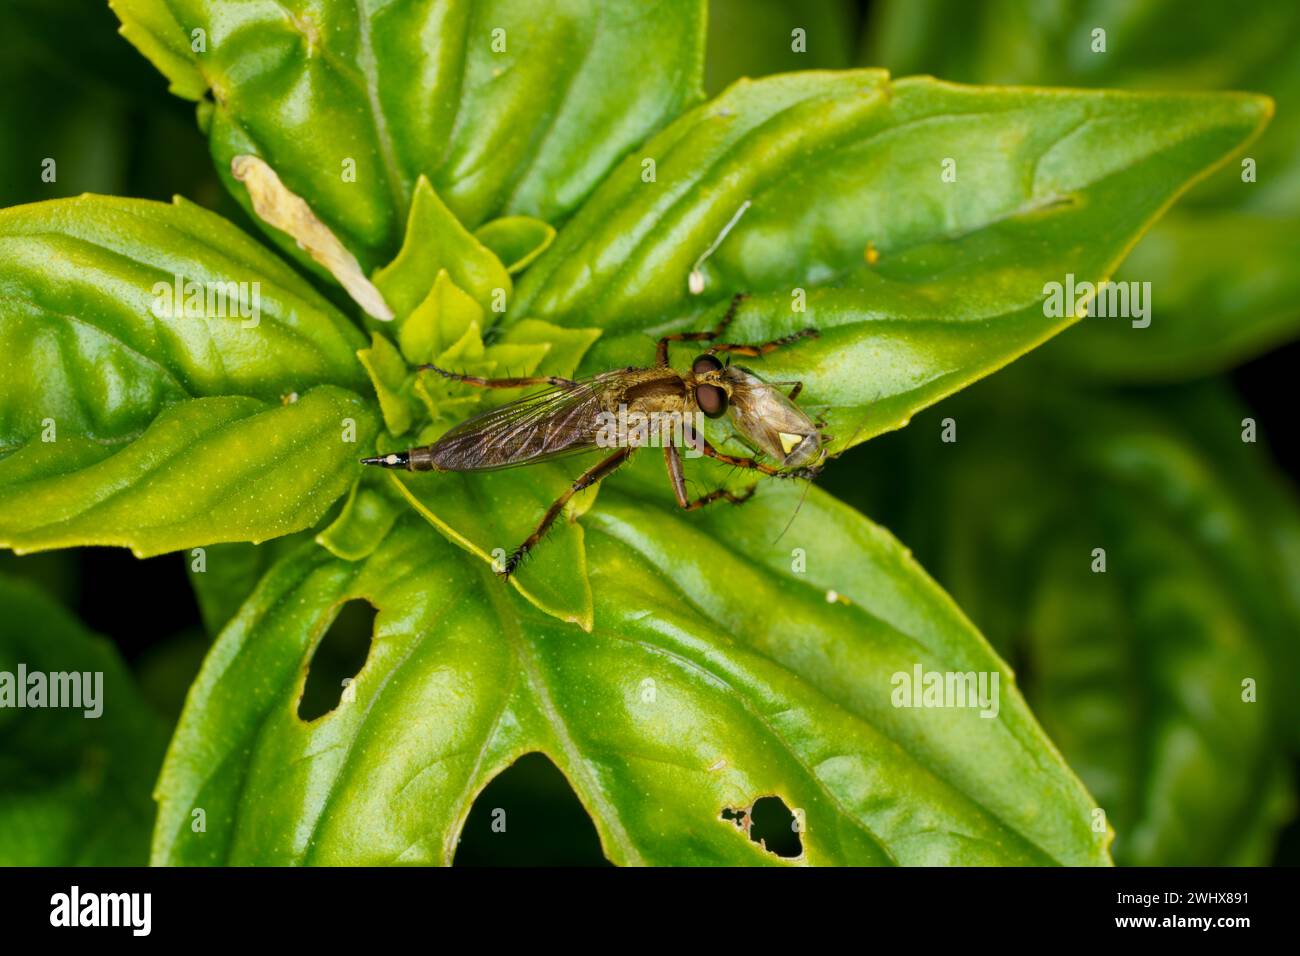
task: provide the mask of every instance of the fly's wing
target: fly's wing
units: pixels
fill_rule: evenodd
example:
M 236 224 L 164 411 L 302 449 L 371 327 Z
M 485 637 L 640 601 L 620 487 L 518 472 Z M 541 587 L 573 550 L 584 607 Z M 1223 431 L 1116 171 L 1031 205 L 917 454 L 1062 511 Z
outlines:
M 482 413 L 450 429 L 431 446 L 432 461 L 436 469 L 451 471 L 476 471 L 500 469 L 597 449 L 598 415 L 604 408 L 602 399 L 609 384 L 604 375 L 584 381 L 552 387 Z

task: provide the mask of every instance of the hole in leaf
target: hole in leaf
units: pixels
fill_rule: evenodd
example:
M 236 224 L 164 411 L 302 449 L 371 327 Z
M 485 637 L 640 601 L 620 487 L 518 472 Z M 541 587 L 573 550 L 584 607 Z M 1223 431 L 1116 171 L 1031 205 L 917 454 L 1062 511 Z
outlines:
M 304 689 L 298 705 L 298 717 L 305 721 L 312 721 L 334 710 L 340 703 L 348 682 L 360 671 L 368 656 L 377 611 L 368 601 L 357 599 L 344 603 L 326 632 L 318 643 L 309 665 Z
M 522 757 L 489 783 L 476 799 L 462 831 L 453 862 L 453 866 L 607 866 L 595 827 L 563 774 L 546 756 L 536 752 Z
M 757 843 L 767 851 L 781 858 L 792 859 L 800 857 L 803 852 L 802 842 L 796 816 L 779 796 L 770 795 L 759 798 L 750 808 L 724 808 L 721 814 L 722 819 L 729 821 L 745 832 L 753 842 Z

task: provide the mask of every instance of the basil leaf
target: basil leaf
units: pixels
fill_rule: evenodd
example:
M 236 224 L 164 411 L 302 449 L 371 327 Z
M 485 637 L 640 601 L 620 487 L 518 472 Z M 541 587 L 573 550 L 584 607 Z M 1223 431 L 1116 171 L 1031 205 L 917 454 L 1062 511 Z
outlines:
M 800 488 L 769 485 L 745 507 L 683 516 L 662 485 L 658 461 L 645 457 L 585 515 L 596 620 L 588 635 L 543 616 L 417 518 L 401 518 L 380 547 L 355 564 L 310 546 L 276 564 L 218 641 L 191 694 L 159 783 L 160 819 L 154 846 L 155 863 L 449 864 L 474 797 L 496 774 L 526 752 L 541 751 L 557 764 L 595 820 L 607 857 L 621 864 L 781 863 L 723 814 L 777 793 L 803 822 L 801 864 L 1105 863 L 1108 834 L 1092 831 L 1092 802 L 1039 731 L 1007 671 L 967 620 L 887 533 L 814 489 L 783 543 L 771 534 L 799 506 Z M 378 609 L 369 658 L 334 711 L 309 723 L 297 718 L 297 702 L 318 641 L 342 603 L 362 597 Z M 998 714 L 893 706 L 894 675 L 916 668 L 997 673 L 1001 681 Z M 207 833 L 194 834 L 188 822 L 198 807 L 206 813 Z M 806 567 L 794 571 L 793 548 L 803 549 Z
M 167 406 L 188 399 L 239 394 L 273 402 L 322 383 L 362 389 L 366 379 L 354 353 L 365 341 L 354 326 L 289 267 L 227 221 L 182 199 L 173 205 L 109 197 L 87 196 L 0 210 L 0 450 L 14 447 L 49 432 L 51 421 L 59 435 L 117 442 L 142 430 Z
M 355 480 L 359 451 L 371 447 L 377 424 L 371 407 L 349 391 L 321 385 L 290 405 L 272 405 L 247 397 L 193 399 L 168 408 L 140 436 L 113 445 L 86 437 L 64 437 L 52 442 L 34 441 L 0 461 L 0 544 L 20 552 L 88 544 L 127 546 L 140 557 L 224 541 L 261 541 L 312 526 Z
M 1262 91 L 1277 100 L 1276 117 L 1264 135 L 1189 194 L 1176 212 L 1156 224 L 1115 278 L 1122 282 L 1148 282 L 1155 297 L 1150 326 L 1136 329 L 1121 321 L 1091 320 L 1048 350 L 1059 368 L 1095 380 L 1131 382 L 1185 380 L 1234 366 L 1296 335 L 1300 328 L 1300 295 L 1294 265 L 1300 222 L 1300 20 L 1300 8 L 1293 4 L 1262 4 L 1245 17 L 1229 5 L 1205 5 L 1190 15 L 1186 4 L 1173 0 L 1135 0 L 1121 6 L 1092 1 L 1047 6 L 1030 0 L 1012 0 L 994 5 L 950 0 L 884 0 L 867 31 L 866 62 L 905 72 L 924 72 L 970 82 L 1156 89 L 1203 87 Z
M 803 380 L 805 405 L 823 407 L 838 449 L 902 425 L 918 410 L 1015 359 L 1076 320 L 1046 308 L 1047 283 L 1108 277 L 1142 231 L 1181 191 L 1258 132 L 1270 114 L 1268 99 L 1243 95 L 1157 94 L 961 87 L 922 77 L 891 81 L 881 71 L 789 74 L 738 85 L 678 120 L 619 165 L 522 278 L 509 314 L 607 329 L 584 363 L 588 371 L 646 362 L 650 336 L 665 329 L 709 328 L 734 292 L 755 292 L 727 334 L 731 341 L 760 342 L 813 326 L 822 337 L 774 352 L 760 367 L 770 378 Z M 699 262 L 743 208 L 745 212 L 705 263 Z M 692 296 L 687 279 L 698 267 L 704 295 Z M 944 181 L 945 161 L 955 161 L 956 180 Z
M 242 204 L 246 198 L 227 173 L 233 156 L 251 152 L 269 163 L 296 194 L 312 197 L 312 208 L 368 269 L 379 265 L 397 252 L 416 180 L 425 174 L 454 213 L 471 228 L 501 214 L 523 214 L 554 222 L 570 214 L 621 156 L 699 96 L 705 4 L 700 0 L 566 0 L 541 12 L 531 0 L 464 0 L 434 5 L 293 4 L 245 8 L 234 18 L 218 0 L 113 0 L 127 37 L 167 75 L 175 93 L 196 100 L 211 90 L 210 139 L 217 168 Z M 275 238 L 292 255 L 292 243 Z
M 1073 393 L 1026 374 L 944 407 L 957 430 L 955 443 L 940 441 L 941 430 L 930 420 L 908 429 L 903 456 L 893 449 L 888 461 L 915 504 L 896 524 L 961 604 L 1016 665 L 1037 715 L 1115 826 L 1115 861 L 1128 865 L 1258 865 L 1270 862 L 1274 836 L 1295 811 L 1286 755 L 1300 723 L 1300 650 L 1294 638 L 1300 625 L 1300 509 L 1253 445 L 1243 441 L 1243 410 L 1216 388 L 1163 396 L 1145 408 L 1135 402 Z

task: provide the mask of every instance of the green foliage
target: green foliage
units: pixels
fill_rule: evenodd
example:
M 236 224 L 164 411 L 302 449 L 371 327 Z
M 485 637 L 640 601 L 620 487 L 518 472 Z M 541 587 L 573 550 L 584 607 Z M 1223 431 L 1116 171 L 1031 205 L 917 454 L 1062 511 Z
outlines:
M 167 737 L 164 725 L 140 697 L 114 648 L 104 639 L 86 632 L 68 613 L 26 583 L 0 577 L 0 672 L 16 678 L 21 664 L 27 673 L 102 674 L 96 716 L 87 716 L 87 708 L 15 707 L 11 702 L 0 708 L 0 735 L 5 743 L 0 752 L 0 864 L 8 866 L 143 865 L 154 814 L 150 792 Z
M 227 177 L 231 158 L 244 152 L 261 155 L 297 194 L 312 197 L 313 210 L 369 268 L 396 253 L 417 180 L 425 175 L 458 218 L 471 229 L 500 214 L 523 214 L 554 223 L 568 215 L 621 156 L 698 98 L 703 54 L 703 0 L 609 3 L 596 0 L 562 0 L 539 9 L 532 0 L 457 0 L 453 3 L 388 6 L 376 11 L 351 3 L 269 5 L 234 18 L 222 15 L 222 0 L 112 0 L 128 38 L 167 75 L 176 94 L 196 100 L 210 92 L 214 105 L 208 123 L 213 159 L 242 203 L 242 190 Z M 193 51 L 194 30 L 203 30 L 204 52 Z M 343 175 L 349 160 L 356 170 L 354 182 Z
M 766 538 L 798 501 L 797 488 L 765 495 L 750 515 L 720 510 L 694 522 L 674 508 L 653 469 L 637 468 L 588 515 L 596 625 L 590 635 L 541 616 L 413 515 L 401 520 L 365 562 L 345 562 L 309 546 L 274 567 L 217 642 L 194 689 L 163 773 L 155 861 L 174 863 L 447 863 L 475 793 L 521 754 L 540 749 L 557 762 L 594 818 L 609 858 L 620 863 L 777 863 L 720 814 L 775 792 L 806 815 L 805 863 L 1103 863 L 1108 835 L 1089 830 L 1091 801 L 1053 752 L 986 643 L 889 535 L 818 491 L 810 494 L 790 535 L 817 556 L 806 574 L 791 573 L 789 551 Z M 311 724 L 295 716 L 306 663 L 341 602 L 363 597 L 379 610 L 370 658 L 348 691 L 356 697 Z M 997 670 L 1005 681 L 1000 712 L 992 721 L 969 711 L 936 714 L 891 707 L 889 675 L 919 660 L 932 669 Z M 193 806 L 207 808 L 209 832 L 195 835 L 187 822 Z
M 885 0 L 867 33 L 866 62 L 904 72 L 927 72 L 963 82 L 1117 87 L 1155 90 L 1197 88 L 1256 90 L 1275 98 L 1277 117 L 1265 135 L 1237 157 L 1255 164 L 1249 182 L 1239 162 L 1230 164 L 1189 195 L 1187 202 L 1156 226 L 1116 276 L 1117 281 L 1150 281 L 1156 303 L 1151 326 L 1139 330 L 1118 322 L 1092 322 L 1048 351 L 1060 366 L 1086 378 L 1136 382 L 1183 380 L 1230 367 L 1300 333 L 1300 273 L 1295 269 L 1300 231 L 1300 7 L 1292 3 L 1253 4 L 1247 11 L 1229 4 L 1150 0 L 1119 5 L 1097 0 L 1052 4 L 1023 0 L 970 3 L 963 0 Z M 1097 28 L 1105 29 L 1105 52 L 1094 52 Z
M 1270 103 L 1260 97 L 966 88 L 922 78 L 891 81 L 880 70 L 787 75 L 739 84 L 677 121 L 613 171 L 520 282 L 515 313 L 563 324 L 600 324 L 608 332 L 586 360 L 587 370 L 646 362 L 648 329 L 703 327 L 707 308 L 741 290 L 755 293 L 729 334 L 741 341 L 763 341 L 809 326 L 822 329 L 821 339 L 778 353 L 762 367 L 775 379 L 804 380 L 807 404 L 828 409 L 825 419 L 841 448 L 905 424 L 914 412 L 1004 365 L 1076 320 L 1044 316 L 1043 286 L 1072 274 L 1080 281 L 1105 279 L 1147 226 L 1187 185 L 1257 132 L 1269 117 Z M 746 200 L 751 206 L 704 268 L 705 305 L 692 300 L 687 280 L 695 262 Z M 943 162 L 960 155 L 955 182 L 945 181 Z M 656 160 L 655 183 L 645 183 L 644 158 Z
M 1024 676 L 1026 693 L 1051 736 L 1114 823 L 1116 862 L 1135 865 L 1257 865 L 1269 862 L 1276 830 L 1295 812 L 1286 754 L 1300 725 L 1300 614 L 1294 597 L 1300 580 L 1300 508 L 1253 444 L 1242 441 L 1245 410 L 1215 388 L 1166 393 L 1156 405 L 1048 388 L 1038 376 L 1010 375 L 997 387 L 969 393 L 942 410 L 957 424 L 957 442 L 940 441 L 941 425 L 927 414 L 887 456 L 894 473 L 889 480 L 911 490 L 895 524 L 977 624 L 1001 638 L 1000 649 Z M 877 490 L 873 510 L 890 512 L 889 495 Z
M 768 379 L 805 381 L 801 403 L 823 415 L 836 452 L 907 423 L 914 413 L 1022 356 L 1076 321 L 1043 314 L 1045 282 L 1107 278 L 1157 216 L 1267 124 L 1272 104 L 1260 95 L 968 87 L 870 70 L 795 73 L 736 85 L 700 103 L 705 41 L 700 0 L 626 2 L 499 0 L 432 5 L 278 4 L 230 12 L 219 0 L 112 0 L 126 35 L 197 110 L 219 176 L 251 215 L 248 191 L 229 172 L 235 155 L 258 156 L 341 242 L 396 315 L 391 323 L 365 317 L 287 231 L 257 223 L 310 280 L 226 219 L 179 199 L 172 205 L 89 196 L 0 211 L 0 543 L 19 551 L 109 543 L 146 555 L 185 550 L 212 647 L 187 700 L 158 781 L 154 863 L 449 863 L 474 798 L 504 768 L 528 752 L 545 753 L 570 781 L 614 863 L 782 863 L 729 818 L 773 794 L 797 811 L 803 864 L 1108 864 L 1111 833 L 984 637 L 889 533 L 819 490 L 766 481 L 746 506 L 682 513 L 653 451 L 572 502 L 545 543 L 505 586 L 491 573 L 589 459 L 473 476 L 362 472 L 357 458 L 428 442 L 473 413 L 514 397 L 455 384 L 416 366 L 429 363 L 482 375 L 573 375 L 650 362 L 657 334 L 711 327 L 734 292 L 751 292 L 728 337 L 759 342 L 812 326 L 821 335 L 753 364 Z M 1062 571 L 1032 608 L 1038 704 L 1140 862 L 1175 857 L 1187 829 L 1208 828 L 1225 858 L 1224 811 L 1196 805 L 1194 790 L 1220 764 L 1278 799 L 1251 820 L 1261 853 L 1286 801 L 1272 740 L 1285 718 L 1271 701 L 1243 716 L 1219 695 L 1197 712 L 1160 680 L 1258 670 L 1288 651 L 1255 647 L 1235 591 L 1194 589 L 1163 605 L 1167 581 L 1153 574 L 1140 623 L 1169 628 L 1205 613 L 1191 647 L 1160 643 L 1156 666 L 1119 676 L 1158 716 L 1129 748 L 1111 748 L 1132 714 L 1087 692 L 1095 673 L 1077 652 L 1081 619 L 1114 625 L 1099 668 L 1106 673 L 1151 631 L 1122 628 L 1121 593 L 1091 595 Z M 378 609 L 368 658 L 334 710 L 309 721 L 297 712 L 316 653 L 343 605 L 358 599 Z M 1001 683 L 995 711 L 897 707 L 894 677 L 914 670 L 994 675 Z M 1165 474 L 1187 477 L 1186 496 L 1219 499 L 1139 434 L 1125 453 L 1088 462 L 1158 498 Z M 158 284 L 257 284 L 259 314 L 164 313 Z M 1148 548 L 1178 557 L 1177 580 L 1211 573 L 1182 551 L 1195 504 L 1166 501 L 1174 517 L 1115 545 L 1147 573 Z M 1140 795 L 1125 776 L 1140 747 L 1169 757 Z M 745 477 L 693 460 L 689 475 L 707 487 L 745 487 Z M 1177 809 L 1174 821 L 1145 815 L 1143 795 Z M 110 763 L 138 785 L 148 772 L 116 754 Z M 1051 540 L 1045 569 L 1085 538 Z M 1091 734 L 1072 714 L 1093 708 L 1103 716 Z M 1009 612 L 992 631 L 1001 643 L 1016 630 Z

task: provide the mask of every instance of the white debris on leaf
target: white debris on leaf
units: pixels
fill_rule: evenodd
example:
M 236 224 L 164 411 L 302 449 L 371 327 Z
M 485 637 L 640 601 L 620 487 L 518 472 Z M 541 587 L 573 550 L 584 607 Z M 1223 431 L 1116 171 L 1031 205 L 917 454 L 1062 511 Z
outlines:
M 688 277 L 688 290 L 693 295 L 699 295 L 705 290 L 706 280 L 702 270 L 703 265 L 725 239 L 751 205 L 751 200 L 746 199 L 737 210 L 708 247 L 696 261 Z
M 395 316 L 380 292 L 363 273 L 356 258 L 312 211 L 307 202 L 284 186 L 275 170 L 259 157 L 246 154 L 235 156 L 231 162 L 231 172 L 235 179 L 245 184 L 255 212 L 264 222 L 290 235 L 315 261 L 328 270 L 365 312 L 377 320 L 391 321 Z

